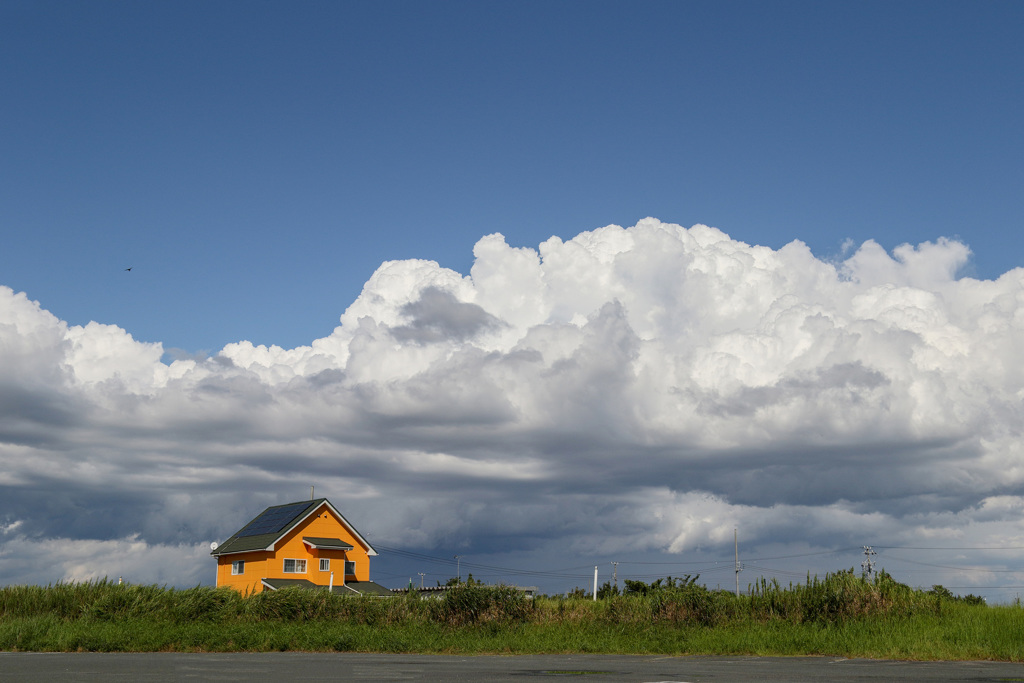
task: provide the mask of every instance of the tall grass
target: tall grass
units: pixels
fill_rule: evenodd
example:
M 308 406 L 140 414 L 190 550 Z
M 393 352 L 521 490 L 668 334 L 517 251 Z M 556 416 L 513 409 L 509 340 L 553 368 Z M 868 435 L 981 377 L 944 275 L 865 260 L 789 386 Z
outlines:
M 393 652 L 506 653 L 583 652 L 690 654 L 814 654 L 925 659 L 981 658 L 1023 661 L 1024 611 L 1019 606 L 991 607 L 959 599 L 937 586 L 931 591 L 914 590 L 882 574 L 868 581 L 848 570 L 786 586 L 762 580 L 740 596 L 698 585 L 694 579 L 628 583 L 624 594 L 608 594 L 600 600 L 563 596 L 530 600 L 513 587 L 460 584 L 437 599 L 419 599 L 416 593 L 392 597 L 347 597 L 320 591 L 285 589 L 245 597 L 232 590 L 197 587 L 182 590 L 149 585 L 122 585 L 108 581 L 0 588 L 0 650 L 221 651 L 316 650 Z
M 104 579 L 96 582 L 64 583 L 47 586 L 15 586 L 0 588 L 0 620 L 23 617 L 44 616 L 60 620 L 116 621 L 130 619 L 146 619 L 176 623 L 214 622 L 315 621 L 329 620 L 370 626 L 425 622 L 454 627 L 492 622 L 506 624 L 525 621 L 533 611 L 534 603 L 515 588 L 503 586 L 462 585 L 446 592 L 440 600 L 420 600 L 417 594 L 384 598 L 337 595 L 329 592 L 294 588 L 263 592 L 246 597 L 231 589 L 198 587 L 182 590 L 151 585 L 122 585 Z
M 798 622 L 810 621 L 830 623 L 863 617 L 881 616 L 906 616 L 940 610 L 943 598 L 921 591 L 917 591 L 897 582 L 883 571 L 871 581 L 858 577 L 850 570 L 827 575 L 823 580 L 809 576 L 805 584 L 788 586 L 784 590 L 777 581 L 769 582 L 762 578 L 759 584 L 752 586 L 749 599 L 751 617 L 761 619 L 781 618 Z

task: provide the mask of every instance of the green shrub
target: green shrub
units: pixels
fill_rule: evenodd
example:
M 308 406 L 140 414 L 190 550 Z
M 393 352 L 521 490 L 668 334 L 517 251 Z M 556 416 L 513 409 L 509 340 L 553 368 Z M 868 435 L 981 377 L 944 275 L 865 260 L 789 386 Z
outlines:
M 440 600 L 430 602 L 430 616 L 433 621 L 451 626 L 460 626 L 494 621 L 505 623 L 526 621 L 533 609 L 533 601 L 528 598 L 517 588 L 501 585 L 497 586 L 473 585 L 467 583 L 458 585 L 448 590 Z

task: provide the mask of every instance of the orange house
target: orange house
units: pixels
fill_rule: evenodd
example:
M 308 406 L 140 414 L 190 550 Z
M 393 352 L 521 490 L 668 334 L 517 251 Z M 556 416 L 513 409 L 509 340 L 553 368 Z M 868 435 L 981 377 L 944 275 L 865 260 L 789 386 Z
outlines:
M 290 587 L 331 589 L 334 593 L 351 594 L 394 595 L 390 590 L 370 581 L 370 557 L 378 555 L 373 548 L 326 498 L 269 507 L 221 545 L 213 544 L 211 553 L 217 560 L 217 586 L 229 587 L 245 594 Z

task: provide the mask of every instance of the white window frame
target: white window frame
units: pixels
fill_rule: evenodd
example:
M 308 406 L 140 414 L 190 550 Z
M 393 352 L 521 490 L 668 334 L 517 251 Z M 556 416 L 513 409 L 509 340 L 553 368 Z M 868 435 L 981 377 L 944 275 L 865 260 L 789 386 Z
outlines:
M 345 563 L 345 572 L 346 576 L 355 575 L 356 571 L 356 564 L 354 561 L 350 561 L 346 560 Z
M 243 560 L 232 561 L 231 575 L 240 575 L 244 574 L 245 568 L 245 561 Z
M 330 571 L 330 558 L 320 558 L 319 563 L 319 571 L 326 572 Z
M 307 563 L 305 559 L 287 558 L 283 560 L 283 573 L 305 574 Z M 292 564 L 292 569 L 288 570 L 290 561 Z

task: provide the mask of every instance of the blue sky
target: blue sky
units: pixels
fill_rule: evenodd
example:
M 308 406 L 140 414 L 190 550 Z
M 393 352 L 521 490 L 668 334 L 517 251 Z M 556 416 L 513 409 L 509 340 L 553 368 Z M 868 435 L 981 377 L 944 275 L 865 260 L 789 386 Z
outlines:
M 863 544 L 880 548 L 879 563 L 910 584 L 941 583 L 1006 601 L 1024 587 L 1024 433 L 1024 301 L 1022 80 L 1024 5 L 1011 2 L 69 2 L 0 0 L 0 378 L 0 583 L 119 576 L 189 586 L 212 577 L 209 541 L 222 541 L 266 506 L 302 500 L 314 483 L 382 552 L 380 577 L 390 586 L 435 564 L 439 581 L 461 553 L 464 569 L 563 592 L 618 560 L 621 577 L 700 571 L 729 587 L 735 528 L 753 568 L 781 581 L 859 564 Z
M 946 236 L 963 238 L 974 250 L 973 272 L 990 278 L 1022 263 L 1024 251 L 1013 235 L 1022 218 L 1021 54 L 1016 33 L 1023 11 L 1017 3 L 491 2 L 458 3 L 4 2 L 0 54 L 5 102 L 0 217 L 11 240 L 0 256 L 0 280 L 73 324 L 95 320 L 122 326 L 137 338 L 196 353 L 242 339 L 290 348 L 327 334 L 377 266 L 385 260 L 421 257 L 468 274 L 475 240 L 496 231 L 517 247 L 650 216 L 687 226 L 705 222 L 746 243 L 778 247 L 799 238 L 823 258 L 839 254 L 844 241 L 874 239 L 887 248 Z

